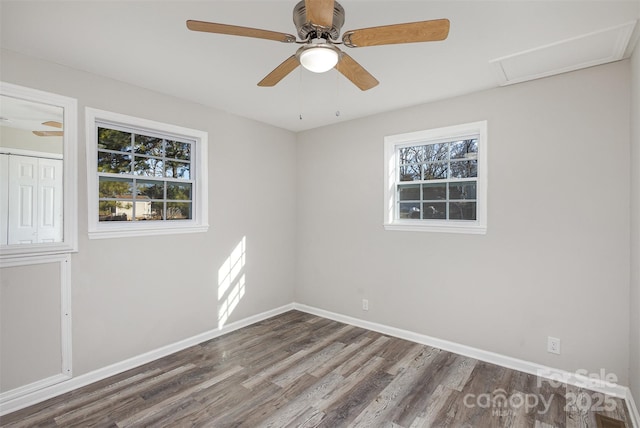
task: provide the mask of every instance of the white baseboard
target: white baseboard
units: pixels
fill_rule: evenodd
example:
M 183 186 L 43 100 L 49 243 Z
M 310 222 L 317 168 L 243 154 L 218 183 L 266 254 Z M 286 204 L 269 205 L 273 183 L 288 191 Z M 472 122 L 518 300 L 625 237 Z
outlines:
M 633 426 L 636 428 L 640 428 L 640 414 L 634 400 L 630 389 L 627 390 L 626 402 L 632 419 Z
M 494 364 L 545 378 L 555 382 L 561 382 L 583 388 L 617 397 L 626 400 L 629 410 L 632 415 L 634 427 L 640 428 L 640 418 L 631 393 L 628 387 L 594 379 L 578 374 L 503 355 L 488 351 L 433 337 L 368 321 L 332 312 L 298 303 L 294 303 L 293 308 L 297 310 L 381 333 L 391 336 L 434 347 L 443 350 Z
M 59 383 L 35 390 L 25 387 L 21 395 L 17 396 L 18 389 L 1 394 L 7 401 L 0 401 L 0 415 L 10 413 L 95 382 L 131 369 L 195 345 L 291 310 L 297 310 L 329 319 L 374 331 L 391 336 L 430 346 L 511 369 L 547 378 L 553 381 L 558 381 L 625 399 L 631 415 L 633 427 L 640 428 L 640 417 L 629 387 L 603 382 L 597 382 L 584 376 L 487 351 L 417 333 L 356 318 L 297 303 L 292 303 L 229 324 L 223 328 L 211 330 L 163 347 L 88 373 L 63 380 Z
M 48 387 L 52 385 L 58 384 L 64 381 L 71 379 L 71 376 L 60 374 L 57 374 L 10 390 L 0 393 L 0 403 L 9 402 L 21 397 L 31 394 Z
M 0 401 L 0 415 L 4 415 L 38 403 L 54 397 L 142 365 L 187 348 L 280 314 L 294 309 L 294 304 L 289 304 L 231 323 L 221 328 L 211 330 L 122 361 L 85 374 L 69 378 L 61 376 L 56 384 L 38 388 L 38 389 L 31 388 L 35 383 L 3 393 L 4 400 Z

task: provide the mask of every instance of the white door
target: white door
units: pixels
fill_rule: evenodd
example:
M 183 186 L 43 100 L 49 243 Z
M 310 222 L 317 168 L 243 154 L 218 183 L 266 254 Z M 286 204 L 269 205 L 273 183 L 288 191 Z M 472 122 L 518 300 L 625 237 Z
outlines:
M 9 178 L 8 199 L 9 203 L 7 244 L 25 244 L 51 242 L 59 242 L 62 238 L 62 160 L 37 158 L 35 157 L 11 155 L 9 159 Z

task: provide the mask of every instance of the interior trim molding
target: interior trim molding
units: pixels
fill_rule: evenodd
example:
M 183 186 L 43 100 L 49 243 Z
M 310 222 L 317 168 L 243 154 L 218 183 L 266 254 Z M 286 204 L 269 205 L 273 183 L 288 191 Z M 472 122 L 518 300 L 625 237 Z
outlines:
M 62 154 L 53 153 L 30 150 L 21 149 L 9 147 L 0 147 L 0 154 L 37 157 L 40 158 L 52 159 L 56 159 L 63 160 L 64 159 Z
M 51 386 L 51 385 L 58 384 L 72 378 L 70 376 L 62 374 L 57 374 L 10 390 L 0 393 L 0 406 L 5 402 L 13 401 Z
M 626 400 L 634 427 L 640 428 L 640 416 L 629 388 L 625 386 L 611 383 L 597 379 L 593 379 L 583 375 L 562 370 L 472 347 L 449 341 L 352 317 L 299 303 L 293 303 L 293 309 L 348 324 L 429 346 L 472 358 L 545 378 L 555 382 L 561 382 L 614 396 L 618 398 Z
M 292 303 L 233 322 L 221 328 L 216 328 L 142 354 L 78 376 L 73 377 L 59 383 L 33 391 L 5 402 L 0 402 L 0 416 L 10 413 L 41 402 L 59 395 L 68 392 L 134 368 L 187 348 L 223 335 L 280 314 L 294 309 L 294 304 Z

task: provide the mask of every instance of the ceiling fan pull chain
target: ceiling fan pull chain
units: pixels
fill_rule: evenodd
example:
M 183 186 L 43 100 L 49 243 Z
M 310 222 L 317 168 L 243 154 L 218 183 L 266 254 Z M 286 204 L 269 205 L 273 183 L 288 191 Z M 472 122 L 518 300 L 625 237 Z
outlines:
M 302 109 L 302 67 L 299 67 L 299 81 L 298 100 L 299 120 L 303 120 Z
M 340 116 L 340 100 L 341 102 L 340 93 L 340 74 L 339 74 L 336 69 L 335 76 L 336 74 L 336 106 L 337 106 L 335 114 L 337 118 L 338 117 Z

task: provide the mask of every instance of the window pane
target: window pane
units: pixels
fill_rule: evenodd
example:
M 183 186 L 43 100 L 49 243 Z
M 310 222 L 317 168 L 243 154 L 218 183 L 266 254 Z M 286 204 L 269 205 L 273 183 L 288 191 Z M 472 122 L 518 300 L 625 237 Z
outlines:
M 449 199 L 476 199 L 476 182 L 460 182 L 458 183 L 450 183 L 449 188 Z
M 163 220 L 162 214 L 163 206 L 163 202 L 154 202 L 144 201 L 144 206 L 137 206 L 142 205 L 141 203 L 136 206 L 137 210 L 136 212 L 140 211 L 142 214 L 136 214 L 136 221 L 157 220 Z
M 447 163 L 430 163 L 425 165 L 424 166 L 424 180 L 444 179 L 448 178 L 448 167 Z
M 413 165 L 409 166 L 400 166 L 400 181 L 415 181 L 421 179 L 420 170 L 420 165 Z
M 135 149 L 136 153 L 144 154 L 150 156 L 162 157 L 163 153 L 163 141 L 161 138 L 151 137 L 143 135 L 135 135 Z
M 419 203 L 399 203 L 399 215 L 401 219 L 420 219 L 420 212 Z
M 161 160 L 163 159 L 138 157 L 136 155 L 135 159 L 134 172 L 135 175 L 157 177 L 162 177 L 164 174 L 164 162 Z
M 154 202 L 152 201 L 150 205 L 150 220 L 164 220 L 164 202 Z
M 166 220 L 182 220 L 191 219 L 191 202 L 167 202 L 167 207 Z
M 460 178 L 477 177 L 477 159 L 472 161 L 452 161 L 450 165 L 451 165 L 451 178 Z
M 98 172 L 104 172 L 122 174 L 131 174 L 131 156 L 126 154 L 121 154 L 101 152 L 99 150 L 98 155 Z
M 131 221 L 133 217 L 133 204 L 131 199 L 125 199 L 117 201 L 99 201 L 99 221 Z
M 451 202 L 449 208 L 450 212 L 449 217 L 450 219 L 469 220 L 476 220 L 476 202 Z
M 160 181 L 146 180 L 137 180 L 136 183 L 137 190 L 137 194 L 136 198 L 139 199 L 147 198 L 148 199 L 164 199 L 164 182 Z
M 175 161 L 171 162 L 168 161 L 166 167 L 166 177 L 169 177 L 185 179 L 190 179 L 190 163 L 179 162 Z
M 425 147 L 425 161 L 432 162 L 434 161 L 445 160 L 447 159 L 448 143 L 440 143 L 438 144 L 431 144 Z
M 420 200 L 420 185 L 398 185 L 399 200 L 416 200 L 416 201 Z
M 441 203 L 439 202 L 436 203 L 431 202 L 423 204 L 423 219 L 446 219 L 446 203 L 444 202 Z
M 126 152 L 131 152 L 132 150 L 131 143 L 132 133 L 98 127 L 98 148 L 103 149 Z
M 167 199 L 172 200 L 191 200 L 192 186 L 190 183 L 177 183 L 167 182 Z
M 402 164 L 415 163 L 419 163 L 423 161 L 424 156 L 424 152 L 425 146 L 413 146 L 411 147 L 407 147 L 399 149 L 399 162 L 402 166 Z
M 423 184 L 423 200 L 439 200 L 446 199 L 446 183 L 439 183 L 435 184 Z
M 477 139 L 473 139 L 469 140 L 465 140 L 451 143 L 451 159 L 477 159 L 477 155 L 478 149 Z
M 120 198 L 124 196 L 131 196 L 133 193 L 133 180 L 124 178 L 99 177 L 99 198 Z
M 147 197 L 141 196 L 140 198 L 136 197 L 135 206 L 135 220 L 139 221 L 142 220 L 150 220 L 154 219 L 152 212 L 152 203 Z
M 184 160 L 191 160 L 191 144 L 182 142 L 167 140 L 166 143 L 166 157 Z

